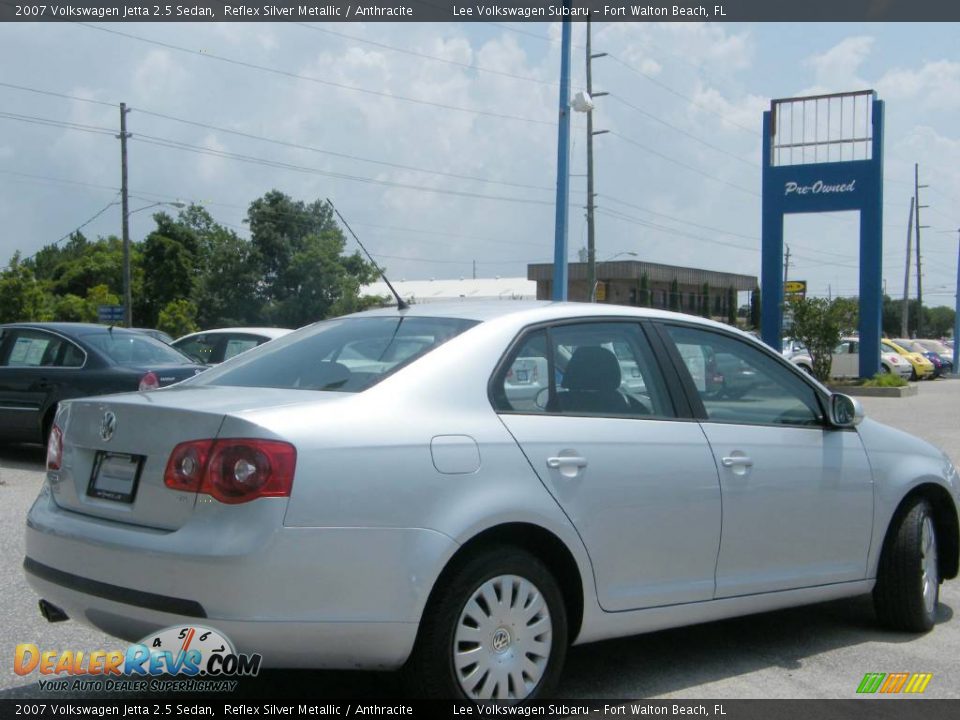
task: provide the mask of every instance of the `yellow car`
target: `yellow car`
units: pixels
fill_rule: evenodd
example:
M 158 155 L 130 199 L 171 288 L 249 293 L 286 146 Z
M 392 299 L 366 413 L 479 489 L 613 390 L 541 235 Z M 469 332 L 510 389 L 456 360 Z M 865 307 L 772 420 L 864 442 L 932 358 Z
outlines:
M 919 353 L 915 352 L 911 352 L 890 340 L 885 338 L 881 340 L 883 347 L 902 356 L 912 365 L 913 369 L 911 380 L 920 380 L 933 377 L 935 368 L 931 361 Z

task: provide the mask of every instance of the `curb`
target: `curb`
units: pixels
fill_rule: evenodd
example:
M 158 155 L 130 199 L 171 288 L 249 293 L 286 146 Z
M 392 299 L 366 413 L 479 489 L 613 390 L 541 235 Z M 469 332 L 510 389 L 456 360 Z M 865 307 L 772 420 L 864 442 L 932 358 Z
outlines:
M 857 396 L 866 397 L 897 398 L 915 396 L 918 394 L 918 388 L 916 384 L 910 384 L 904 387 L 873 387 L 851 386 L 828 386 L 832 391 L 855 397 Z

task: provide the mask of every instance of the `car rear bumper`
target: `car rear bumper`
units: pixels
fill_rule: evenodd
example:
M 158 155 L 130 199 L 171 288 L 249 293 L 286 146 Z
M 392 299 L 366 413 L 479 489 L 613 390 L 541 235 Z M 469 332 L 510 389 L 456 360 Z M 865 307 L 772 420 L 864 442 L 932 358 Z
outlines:
M 240 525 L 220 524 L 215 531 L 201 513 L 175 532 L 156 531 L 93 518 L 60 509 L 47 492 L 34 503 L 27 520 L 25 573 L 29 583 L 42 597 L 65 611 L 69 617 L 131 642 L 159 629 L 188 621 L 199 622 L 227 634 L 240 652 L 261 653 L 266 667 L 395 668 L 403 664 L 412 648 L 422 611 L 437 574 L 458 546 L 451 538 L 431 530 L 395 528 L 285 528 L 281 523 L 287 502 L 254 501 Z

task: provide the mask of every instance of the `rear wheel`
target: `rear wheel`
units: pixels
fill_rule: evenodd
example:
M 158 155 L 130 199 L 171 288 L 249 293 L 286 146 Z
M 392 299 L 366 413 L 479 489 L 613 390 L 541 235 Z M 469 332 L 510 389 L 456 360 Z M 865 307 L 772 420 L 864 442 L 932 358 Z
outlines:
M 939 572 L 936 530 L 931 508 L 927 500 L 919 499 L 901 513 L 886 540 L 879 564 L 877 581 L 873 594 L 877 615 L 882 624 L 892 629 L 913 632 L 925 632 L 933 628 L 939 597 L 940 576 Z
M 565 606 L 556 580 L 539 559 L 518 547 L 489 548 L 467 560 L 441 586 L 425 611 L 415 649 L 405 670 L 410 691 L 419 696 L 517 701 L 551 694 L 559 677 L 567 650 L 567 624 Z

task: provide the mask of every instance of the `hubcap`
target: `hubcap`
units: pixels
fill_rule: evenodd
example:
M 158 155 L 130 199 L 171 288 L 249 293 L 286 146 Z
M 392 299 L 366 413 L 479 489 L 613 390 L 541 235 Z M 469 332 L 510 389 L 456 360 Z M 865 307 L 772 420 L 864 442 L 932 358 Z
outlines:
M 922 557 L 921 561 L 922 577 L 922 590 L 925 609 L 928 614 L 933 614 L 937 599 L 939 580 L 936 538 L 931 517 L 925 517 L 922 526 L 921 545 Z
M 453 661 L 458 683 L 465 694 L 472 699 L 521 699 L 527 697 L 536 687 L 544 675 L 552 646 L 552 624 L 546 601 L 537 587 L 524 578 L 513 575 L 502 575 L 486 581 L 475 590 L 466 603 L 458 621 L 453 642 Z

